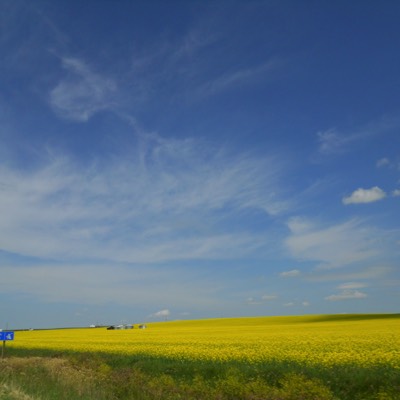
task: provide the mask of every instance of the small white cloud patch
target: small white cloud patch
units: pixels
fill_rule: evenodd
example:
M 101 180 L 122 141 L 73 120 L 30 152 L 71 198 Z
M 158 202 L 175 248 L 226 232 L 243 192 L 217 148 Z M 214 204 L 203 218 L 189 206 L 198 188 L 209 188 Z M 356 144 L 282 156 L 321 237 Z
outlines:
M 276 299 L 278 297 L 275 295 L 264 295 L 260 298 L 264 301 L 268 301 Z
M 350 290 L 346 289 L 341 291 L 337 294 L 332 295 L 325 297 L 325 300 L 332 301 L 337 301 L 355 299 L 359 299 L 366 298 L 367 294 L 364 293 L 357 290 Z
M 261 301 L 258 300 L 252 297 L 250 297 L 246 299 L 246 304 L 251 305 L 257 305 L 261 304 Z
M 353 282 L 346 282 L 348 283 L 344 283 L 338 286 L 338 289 L 343 290 L 351 290 L 363 288 L 367 286 L 365 283 Z
M 373 229 L 362 226 L 361 221 L 353 219 L 346 222 L 322 228 L 315 226 L 310 231 L 293 233 L 285 240 L 285 244 L 290 254 L 299 261 L 311 260 L 319 263 L 318 269 L 327 269 L 336 268 L 362 261 L 367 260 L 371 257 L 375 256 L 381 252 L 381 247 L 376 246 L 374 241 L 370 239 L 377 236 L 377 232 Z M 296 269 L 279 274 L 282 277 L 291 277 L 299 275 Z
M 329 129 L 329 130 L 322 132 L 317 133 L 319 145 L 319 152 L 323 154 L 329 154 L 337 152 L 341 150 L 345 143 L 345 141 L 342 137 L 338 135 L 335 129 Z
M 280 272 L 280 276 L 285 278 L 296 277 L 300 275 L 300 271 L 296 269 L 294 269 L 289 271 L 285 271 L 281 273 Z
M 376 162 L 376 167 L 381 168 L 379 167 L 383 167 L 389 165 L 390 163 L 389 159 L 385 157 L 381 159 Z
M 293 302 L 289 302 L 282 305 L 285 307 L 292 307 L 296 304 Z
M 275 300 L 278 297 L 275 295 L 264 295 L 259 298 L 250 297 L 246 299 L 246 304 L 251 305 L 259 305 L 269 301 Z
M 158 318 L 166 318 L 170 316 L 170 310 L 166 309 L 162 309 L 164 310 L 161 310 L 152 314 L 151 317 Z
M 342 199 L 343 204 L 347 205 L 352 204 L 369 203 L 378 201 L 386 197 L 386 193 L 381 189 L 376 186 L 369 189 L 364 189 L 360 188 L 356 190 L 349 196 Z
M 50 104 L 53 109 L 60 117 L 79 122 L 85 122 L 89 120 L 92 115 L 102 110 L 110 108 L 112 103 L 110 102 L 111 94 L 116 90 L 116 86 L 114 82 L 91 71 L 85 63 L 77 59 L 69 58 L 62 59 L 64 69 L 69 73 L 51 91 L 49 97 Z

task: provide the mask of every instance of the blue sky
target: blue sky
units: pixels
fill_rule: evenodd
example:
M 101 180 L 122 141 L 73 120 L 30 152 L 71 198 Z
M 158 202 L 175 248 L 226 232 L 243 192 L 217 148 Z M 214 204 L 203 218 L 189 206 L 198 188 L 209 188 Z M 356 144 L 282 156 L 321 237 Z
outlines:
M 0 13 L 0 327 L 48 327 L 193 318 L 331 313 L 399 312 L 400 300 L 400 27 L 400 4 L 396 1 L 115 1 L 1 1 Z

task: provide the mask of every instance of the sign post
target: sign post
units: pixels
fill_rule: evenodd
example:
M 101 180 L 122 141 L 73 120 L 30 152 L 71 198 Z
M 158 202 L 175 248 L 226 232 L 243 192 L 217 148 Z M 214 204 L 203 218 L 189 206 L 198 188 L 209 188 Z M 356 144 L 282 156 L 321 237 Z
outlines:
M 0 341 L 3 341 L 2 352 L 2 358 L 4 358 L 4 354 L 6 345 L 6 341 L 14 340 L 14 332 L 12 331 L 7 331 L 5 332 L 0 332 Z

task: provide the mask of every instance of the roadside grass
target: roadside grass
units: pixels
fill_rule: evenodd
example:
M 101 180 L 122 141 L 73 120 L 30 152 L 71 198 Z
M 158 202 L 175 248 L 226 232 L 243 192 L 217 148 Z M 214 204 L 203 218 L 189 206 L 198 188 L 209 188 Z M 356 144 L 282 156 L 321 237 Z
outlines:
M 231 400 L 384 400 L 400 400 L 400 371 L 389 367 L 364 368 L 354 365 L 327 368 L 316 365 L 312 367 L 295 363 L 277 362 L 264 363 L 256 366 L 240 362 L 219 363 L 203 361 L 184 361 L 140 356 L 130 357 L 106 354 L 80 353 L 73 352 L 61 354 L 49 351 L 33 356 L 29 351 L 12 349 L 8 357 L 0 362 L 0 400 L 23 400 L 115 400 L 119 399 L 146 400 L 202 400 L 206 399 Z
M 14 385 L 2 384 L 0 382 L 0 399 L 7 400 L 35 400 L 32 396 L 28 395 L 22 391 L 21 390 L 20 388 Z
M 6 394 L 12 399 L 47 399 L 51 400 L 88 399 L 103 399 L 101 390 L 98 390 L 97 379 L 96 374 L 92 370 L 85 368 L 78 368 L 67 359 L 57 358 L 39 357 L 13 358 L 4 359 L 0 364 L 1 368 L 1 373 L 0 384 L 3 389 L 0 399 L 7 399 Z

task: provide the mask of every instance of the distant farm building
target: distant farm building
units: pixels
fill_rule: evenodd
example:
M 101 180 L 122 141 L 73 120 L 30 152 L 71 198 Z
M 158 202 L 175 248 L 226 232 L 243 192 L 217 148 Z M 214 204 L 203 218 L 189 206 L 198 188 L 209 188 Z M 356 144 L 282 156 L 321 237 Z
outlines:
M 107 330 L 119 330 L 128 329 L 132 329 L 134 328 L 132 324 L 122 324 L 118 325 L 112 325 L 108 327 L 107 326 Z

